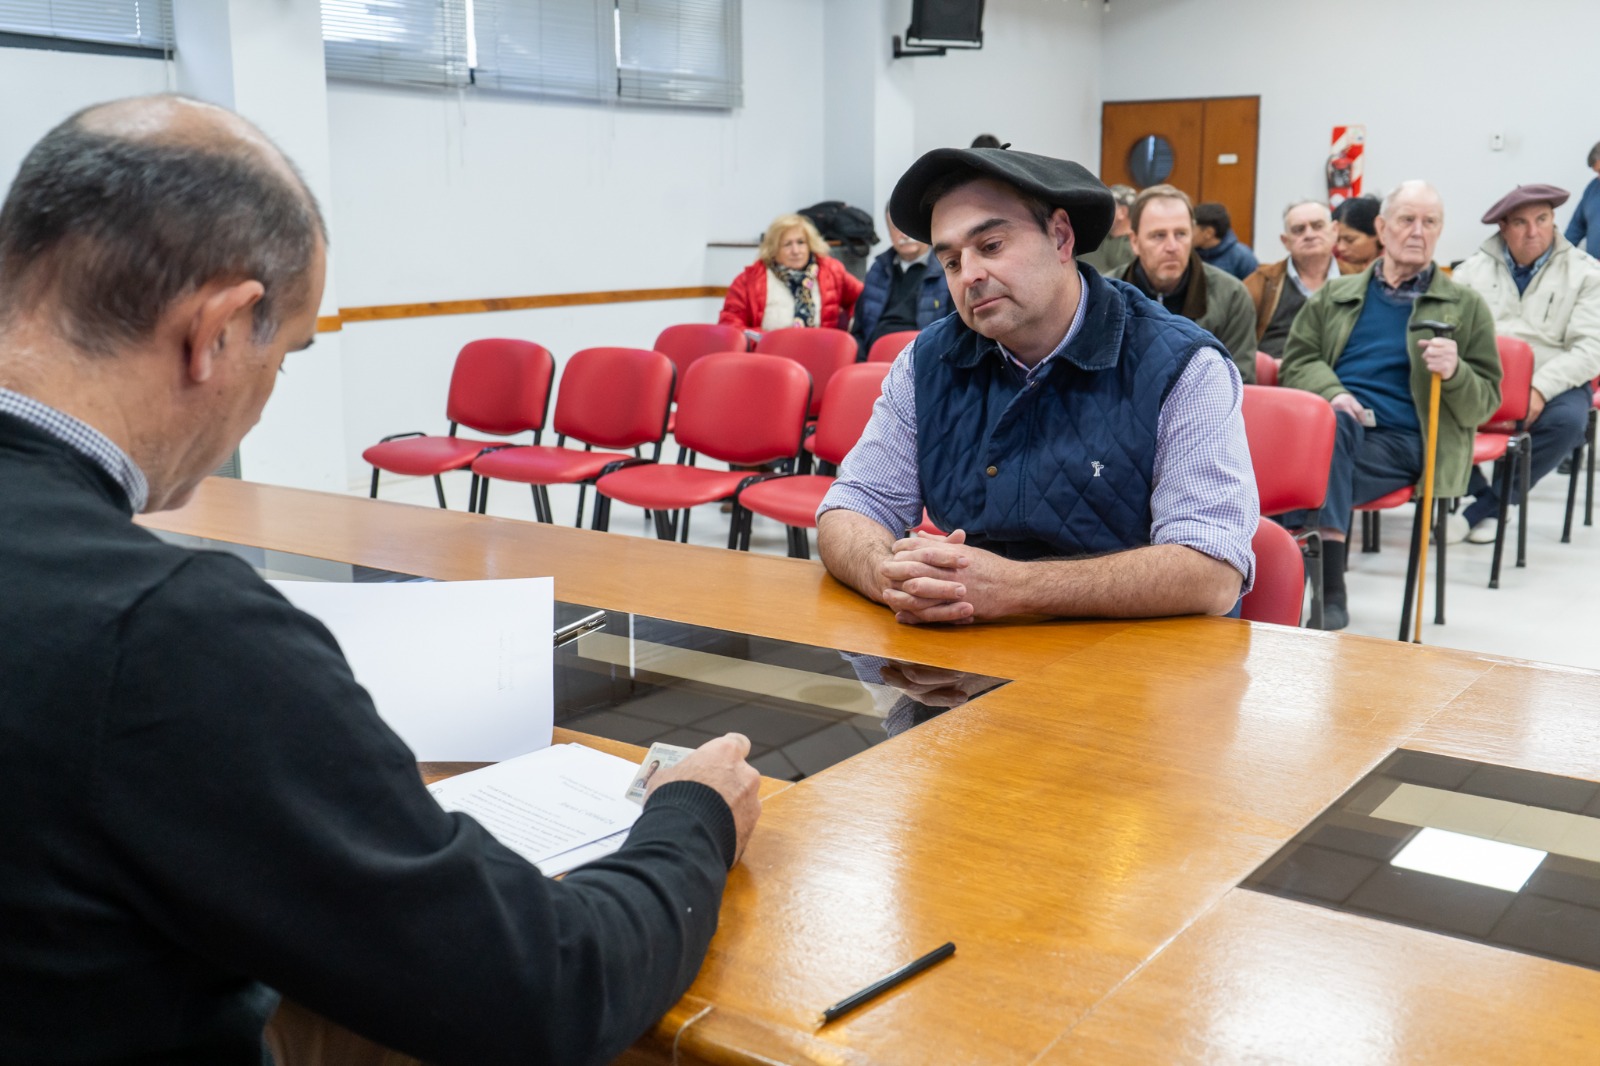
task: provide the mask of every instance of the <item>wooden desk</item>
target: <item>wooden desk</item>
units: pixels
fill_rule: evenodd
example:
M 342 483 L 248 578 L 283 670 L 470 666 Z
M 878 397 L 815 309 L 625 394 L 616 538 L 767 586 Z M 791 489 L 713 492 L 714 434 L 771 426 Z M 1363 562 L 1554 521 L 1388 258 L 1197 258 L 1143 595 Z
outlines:
M 731 875 L 718 935 L 693 989 L 628 1059 L 712 1063 L 924 1063 L 1571 1060 L 1595 1055 L 1600 973 L 1245 891 L 1234 886 L 1394 748 L 1403 746 L 1594 779 L 1600 774 L 1600 678 L 1594 673 L 1381 641 L 1211 619 L 912 629 L 833 583 L 818 564 L 216 480 L 186 510 L 148 520 L 165 529 L 447 579 L 553 575 L 560 599 L 1010 677 L 1016 682 L 772 796 L 743 862 Z M 958 955 L 870 1006 L 819 1030 L 821 1008 L 948 939 Z

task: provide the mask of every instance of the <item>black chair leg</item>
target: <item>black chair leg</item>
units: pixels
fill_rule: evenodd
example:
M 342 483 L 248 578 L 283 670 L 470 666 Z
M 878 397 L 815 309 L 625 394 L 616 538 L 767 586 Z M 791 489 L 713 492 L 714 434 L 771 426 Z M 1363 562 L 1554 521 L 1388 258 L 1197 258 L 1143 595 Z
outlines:
M 791 553 L 793 557 L 804 560 L 810 560 L 809 540 L 806 528 L 802 527 L 791 527 L 792 547 Z
M 577 508 L 577 515 L 575 523 L 576 528 L 582 528 L 583 524 L 583 517 L 587 485 L 580 484 L 580 493 Z
M 608 531 L 609 525 L 610 499 L 597 491 L 596 498 L 593 510 L 593 517 L 592 528 L 597 531 Z
M 690 509 L 687 508 L 677 513 L 681 516 L 681 525 L 679 541 L 683 543 L 687 543 L 689 535 L 689 529 Z
M 480 478 L 474 476 L 475 483 L 472 487 L 472 498 L 469 502 L 469 510 L 476 510 L 477 513 L 486 514 L 490 478 Z
M 433 479 L 439 506 L 442 509 L 447 508 L 447 504 L 442 484 L 442 477 L 434 474 Z
M 1422 511 L 1419 499 L 1416 517 L 1413 526 L 1411 545 L 1408 557 L 1407 574 L 1403 597 L 1402 613 L 1400 623 L 1398 639 L 1403 642 L 1411 640 L 1410 633 L 1420 551 L 1423 524 L 1428 518 Z
M 1312 591 L 1312 599 L 1308 622 L 1310 628 L 1320 630 L 1323 624 L 1325 603 L 1322 541 L 1318 531 L 1312 531 L 1305 535 L 1305 554 Z
M 1437 546 L 1437 563 L 1435 577 L 1435 590 L 1436 610 L 1434 622 L 1437 626 L 1445 624 L 1446 569 L 1447 553 L 1447 539 L 1445 535 L 1449 513 L 1449 501 L 1439 500 L 1437 504 L 1437 515 L 1435 520 L 1434 535 Z
M 1508 455 L 1495 463 L 1495 479 L 1498 483 L 1497 491 L 1501 504 L 1498 517 L 1488 587 L 1492 589 L 1498 589 L 1506 530 L 1509 515 L 1512 483 L 1511 472 L 1515 464 L 1512 456 Z
M 371 480 L 370 493 L 370 498 L 376 499 L 378 494 L 379 470 L 377 467 L 373 467 Z
M 1521 484 L 1518 493 L 1518 543 L 1516 567 L 1523 569 L 1526 565 L 1528 497 L 1531 486 L 1531 464 L 1532 452 L 1531 437 L 1524 436 L 1519 444 L 1518 456 L 1521 479 Z
M 1381 535 L 1381 512 L 1373 511 L 1362 512 L 1362 553 L 1378 553 L 1380 549 Z
M 753 526 L 753 512 L 745 509 L 743 520 L 740 526 L 740 533 L 739 544 L 740 550 L 749 552 Z
M 1586 475 L 1585 508 L 1584 525 L 1588 527 L 1593 525 L 1593 506 L 1596 460 L 1595 456 L 1597 411 L 1591 410 L 1588 417 L 1586 432 L 1586 440 L 1588 451 Z
M 1570 543 L 1575 510 L 1577 487 L 1580 474 L 1580 468 L 1585 446 L 1581 444 L 1574 449 L 1569 459 L 1570 466 L 1565 515 L 1561 543 Z

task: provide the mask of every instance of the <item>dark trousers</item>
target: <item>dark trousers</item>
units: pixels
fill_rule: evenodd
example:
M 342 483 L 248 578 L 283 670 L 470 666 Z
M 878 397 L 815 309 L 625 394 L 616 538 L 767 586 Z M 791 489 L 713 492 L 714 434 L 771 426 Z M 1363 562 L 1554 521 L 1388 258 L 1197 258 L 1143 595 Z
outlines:
M 1353 506 L 1366 503 L 1403 487 L 1414 485 L 1421 477 L 1423 462 L 1423 442 L 1418 431 L 1402 429 L 1365 428 L 1349 413 L 1337 412 L 1335 445 L 1330 465 L 1328 487 L 1321 512 L 1298 511 L 1283 515 L 1283 524 L 1290 528 L 1316 528 L 1349 532 Z
M 1587 382 L 1561 393 L 1547 402 L 1538 420 L 1530 427 L 1531 449 L 1531 487 L 1556 468 L 1562 459 L 1571 454 L 1584 437 L 1593 397 L 1590 386 Z M 1495 489 L 1479 468 L 1473 467 L 1468 491 L 1476 500 L 1465 509 L 1464 516 L 1470 526 L 1499 515 L 1501 502 Z M 1513 496 L 1521 496 L 1520 470 L 1513 469 Z

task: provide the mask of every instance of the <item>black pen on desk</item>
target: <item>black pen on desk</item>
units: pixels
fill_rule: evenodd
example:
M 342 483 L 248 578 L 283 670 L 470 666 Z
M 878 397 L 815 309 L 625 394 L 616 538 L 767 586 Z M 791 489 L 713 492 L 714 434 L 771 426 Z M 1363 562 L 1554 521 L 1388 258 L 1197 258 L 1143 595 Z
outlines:
M 606 613 L 603 609 L 556 629 L 553 633 L 553 647 L 559 648 L 583 635 L 596 631 L 604 626 Z
M 954 942 L 948 942 L 824 1010 L 823 1015 L 823 1024 L 830 1023 L 839 1017 L 885 992 L 894 988 L 939 962 L 952 956 L 956 950 Z

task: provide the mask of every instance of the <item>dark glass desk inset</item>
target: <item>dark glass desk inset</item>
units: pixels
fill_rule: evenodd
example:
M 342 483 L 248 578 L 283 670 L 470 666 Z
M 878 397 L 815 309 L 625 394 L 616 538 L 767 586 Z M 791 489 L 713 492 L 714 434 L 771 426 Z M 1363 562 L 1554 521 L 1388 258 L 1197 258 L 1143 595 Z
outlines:
M 1600 784 L 1593 782 L 1399 749 L 1242 883 L 1244 887 L 1600 970 Z
M 606 612 L 605 627 L 555 650 L 554 716 L 557 726 L 643 746 L 659 741 L 692 747 L 730 731 L 743 732 L 752 742 L 751 763 L 767 777 L 800 780 L 1004 683 L 1006 679 L 951 671 L 619 612 Z M 156 535 L 185 547 L 229 551 L 273 579 L 372 582 L 425 580 L 416 576 L 163 532 Z M 592 608 L 557 601 L 554 622 L 559 627 L 594 613 Z

